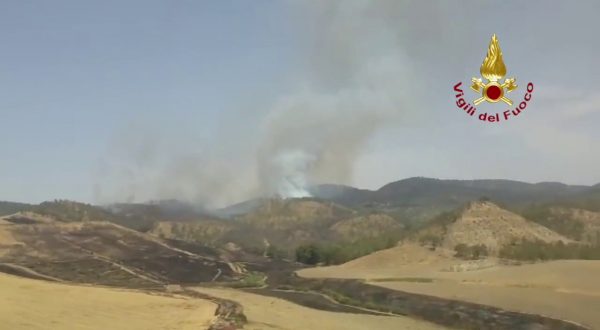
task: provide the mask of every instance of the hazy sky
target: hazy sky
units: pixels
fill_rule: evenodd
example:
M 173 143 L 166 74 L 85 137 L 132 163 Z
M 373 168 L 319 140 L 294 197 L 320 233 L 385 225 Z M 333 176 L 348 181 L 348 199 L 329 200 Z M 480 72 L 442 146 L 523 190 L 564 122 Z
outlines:
M 309 183 L 334 181 L 373 189 L 392 180 L 413 176 L 467 179 L 490 178 L 593 184 L 600 182 L 600 86 L 598 1 L 494 1 L 486 2 L 362 1 L 15 1 L 0 3 L 0 199 L 30 202 L 59 198 L 96 202 L 176 197 L 218 205 L 276 190 L 274 181 L 299 174 Z M 492 33 L 498 34 L 509 76 L 515 76 L 520 88 L 510 95 L 515 101 L 522 97 L 527 81 L 536 84 L 531 103 L 519 117 L 497 124 L 482 123 L 456 109 L 452 85 L 478 75 Z M 477 111 L 500 112 L 508 107 L 482 104 Z M 302 164 L 286 167 L 290 157 Z M 469 101 L 477 95 L 466 91 Z

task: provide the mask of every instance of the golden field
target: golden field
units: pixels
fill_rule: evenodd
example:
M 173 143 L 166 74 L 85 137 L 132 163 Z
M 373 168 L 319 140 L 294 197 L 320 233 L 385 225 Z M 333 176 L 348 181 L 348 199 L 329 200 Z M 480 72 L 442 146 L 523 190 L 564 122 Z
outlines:
M 157 329 L 171 329 L 175 330 L 194 329 L 206 329 L 213 319 L 216 305 L 209 301 L 184 297 L 168 297 L 127 290 L 97 287 L 62 284 L 22 278 L 0 274 L 0 328 L 13 330 L 28 329 L 110 329 L 121 330 L 142 329 L 146 330 Z
M 362 330 L 373 329 L 384 330 L 388 329 L 418 330 L 443 329 L 441 326 L 405 317 L 387 316 L 380 316 L 320 311 L 295 304 L 281 299 L 259 295 L 231 289 L 195 288 L 197 291 L 214 296 L 239 302 L 243 306 L 248 322 L 243 328 L 250 330 L 304 330 L 311 329 L 334 330 Z
M 349 278 L 364 279 L 372 284 L 392 289 L 484 304 L 510 310 L 544 315 L 583 324 L 593 328 L 600 328 L 600 261 L 564 260 L 518 265 L 501 265 L 494 259 L 478 261 L 467 261 L 455 259 L 414 245 L 406 244 L 372 254 L 338 266 L 322 267 L 302 270 L 298 272 L 300 276 L 316 278 Z

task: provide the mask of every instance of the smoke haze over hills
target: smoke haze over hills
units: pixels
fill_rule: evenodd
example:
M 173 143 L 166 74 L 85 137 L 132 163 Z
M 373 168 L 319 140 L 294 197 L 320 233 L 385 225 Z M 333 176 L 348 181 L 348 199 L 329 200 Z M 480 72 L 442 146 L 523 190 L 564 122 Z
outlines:
M 228 4 L 126 5 L 117 13 L 112 3 L 101 3 L 89 8 L 43 5 L 34 12 L 27 4 L 10 6 L 2 14 L 15 31 L 0 34 L 8 52 L 0 67 L 3 154 L 10 158 L 0 164 L 2 199 L 29 202 L 65 198 L 99 203 L 177 198 L 204 205 L 221 206 L 258 196 L 306 196 L 306 186 L 323 183 L 347 184 L 373 189 L 398 178 L 418 176 L 465 179 L 500 178 L 530 182 L 557 181 L 573 184 L 592 184 L 598 181 L 599 154 L 594 152 L 597 136 L 599 68 L 593 64 L 599 49 L 594 35 L 598 2 L 582 1 L 577 4 L 529 2 L 525 4 L 482 2 L 457 4 L 385 0 L 376 2 L 352 1 L 265 2 L 234 8 Z M 515 121 L 487 126 L 455 110 L 452 86 L 477 74 L 492 33 L 498 34 L 508 74 L 516 77 L 521 91 L 528 81 L 534 81 L 537 91 L 527 111 Z M 483 104 L 480 111 L 494 112 L 506 109 Z M 44 61 L 32 60 L 29 54 L 45 54 Z
M 313 21 L 312 41 L 306 66 L 297 80 L 295 90 L 275 97 L 268 109 L 258 121 L 256 130 L 232 133 L 235 138 L 248 143 L 243 151 L 236 143 L 213 146 L 221 153 L 233 158 L 232 162 L 216 160 L 210 149 L 200 157 L 173 158 L 165 163 L 169 169 L 148 174 L 152 181 L 159 180 L 159 185 L 135 182 L 123 190 L 127 195 L 125 199 L 136 200 L 140 194 L 145 197 L 146 188 L 155 189 L 159 196 L 183 198 L 209 205 L 221 205 L 260 195 L 277 195 L 283 197 L 299 197 L 310 196 L 308 186 L 320 182 L 351 183 L 355 162 L 368 141 L 379 128 L 399 122 L 402 115 L 410 110 L 409 80 L 414 79 L 409 61 L 397 33 L 382 13 L 374 12 L 369 18 L 361 15 L 366 10 L 372 10 L 371 5 L 359 4 L 351 6 L 349 10 L 342 8 L 341 3 L 332 3 L 327 5 L 315 4 L 303 9 L 307 18 Z M 141 168 L 130 171 L 137 177 L 136 171 L 147 171 L 149 157 L 156 145 L 150 146 L 143 141 L 133 163 Z
M 242 118 L 235 116 L 225 119 L 219 132 L 206 140 L 213 141 L 194 154 L 184 148 L 174 156 L 169 156 L 157 167 L 141 161 L 143 171 L 150 169 L 150 180 L 135 183 L 126 190 L 128 199 L 138 200 L 146 198 L 180 198 L 211 207 L 224 205 L 259 196 L 310 197 L 308 187 L 320 183 L 356 184 L 364 180 L 378 182 L 377 177 L 389 171 L 381 171 L 382 164 L 388 163 L 415 174 L 430 172 L 443 176 L 447 168 L 453 168 L 451 178 L 503 177 L 527 180 L 529 174 L 515 169 L 506 158 L 479 168 L 473 162 L 484 164 L 486 155 L 494 151 L 483 144 L 472 145 L 472 139 L 460 137 L 448 145 L 450 130 L 464 130 L 469 118 L 453 118 L 447 129 L 438 130 L 435 125 L 447 125 L 439 119 L 448 116 L 452 103 L 431 101 L 426 85 L 436 80 L 436 73 L 465 80 L 459 68 L 470 65 L 474 68 L 468 74 L 475 74 L 485 51 L 487 40 L 477 50 L 469 51 L 471 34 L 465 26 L 453 24 L 453 20 L 465 16 L 463 12 L 447 5 L 406 4 L 390 0 L 376 3 L 332 1 L 295 5 L 296 14 L 302 22 L 300 33 L 305 41 L 298 67 L 292 70 L 291 87 L 264 100 L 261 108 L 250 108 Z M 483 135 L 480 139 L 529 161 L 525 150 L 545 151 L 540 145 L 543 133 L 529 137 L 528 124 L 536 131 L 536 123 L 523 120 L 502 132 L 496 127 L 467 128 Z M 499 39 L 508 45 L 505 57 L 508 65 L 527 79 L 533 76 L 518 60 L 520 47 L 504 32 Z M 440 154 L 464 154 L 459 148 L 468 145 L 473 148 L 473 154 L 468 154 L 469 164 L 456 164 L 457 158 L 448 156 L 442 160 Z M 435 62 L 440 50 L 452 51 L 453 59 L 446 63 Z M 563 159 L 575 156 L 576 149 L 566 152 L 558 143 L 553 151 Z M 518 148 L 502 136 L 512 134 L 528 142 Z M 565 131 L 564 143 L 577 140 L 581 146 L 590 143 Z M 416 20 L 423 15 L 407 15 L 406 9 L 428 15 L 432 20 Z M 436 109 L 439 103 L 444 111 L 438 115 L 426 110 Z M 534 181 L 562 179 L 551 177 L 532 177 Z M 236 121 L 248 120 L 248 127 L 241 127 Z M 485 12 L 486 4 L 473 7 Z M 546 100 L 540 98 L 538 107 L 546 105 Z M 561 118 L 552 112 L 548 118 Z M 542 87 L 539 96 L 547 95 Z

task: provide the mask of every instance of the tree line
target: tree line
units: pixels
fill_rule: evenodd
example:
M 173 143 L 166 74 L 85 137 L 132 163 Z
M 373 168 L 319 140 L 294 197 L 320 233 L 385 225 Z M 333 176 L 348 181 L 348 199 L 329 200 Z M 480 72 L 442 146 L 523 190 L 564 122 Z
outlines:
M 362 239 L 357 241 L 336 243 L 317 243 L 301 245 L 295 249 L 295 259 L 299 262 L 310 265 L 322 264 L 327 265 L 331 265 L 340 264 L 363 256 L 379 250 L 390 248 L 396 245 L 400 238 L 394 235 L 390 235 L 386 237 Z
M 593 244 L 569 243 L 564 243 L 561 241 L 550 243 L 538 240 L 534 241 L 530 240 L 523 240 L 509 245 L 504 246 L 499 252 L 499 256 L 502 258 L 518 260 L 526 260 L 530 261 L 537 260 L 575 259 L 592 260 L 600 260 L 600 241 Z

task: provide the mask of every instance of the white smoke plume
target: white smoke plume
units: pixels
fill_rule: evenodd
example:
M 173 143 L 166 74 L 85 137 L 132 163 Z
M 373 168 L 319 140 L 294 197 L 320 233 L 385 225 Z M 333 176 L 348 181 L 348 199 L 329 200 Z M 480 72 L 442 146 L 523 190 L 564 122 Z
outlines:
M 277 189 L 276 193 L 280 196 L 294 198 L 309 197 L 308 185 L 306 173 L 308 173 L 312 165 L 315 160 L 314 156 L 299 150 L 295 150 L 278 154 L 270 158 L 269 170 L 274 170 L 264 179 L 273 181 L 272 186 Z
M 355 160 L 367 146 L 370 138 L 386 125 L 397 124 L 414 106 L 412 93 L 419 80 L 413 75 L 414 55 L 406 53 L 405 43 L 413 41 L 409 32 L 401 29 L 407 25 L 423 26 L 424 22 L 415 22 L 414 18 L 404 17 L 407 22 L 401 23 L 392 13 L 402 11 L 395 0 L 378 2 L 354 1 L 316 1 L 298 4 L 299 15 L 304 15 L 304 26 L 310 42 L 304 55 L 307 64 L 297 69 L 294 92 L 274 98 L 268 111 L 257 111 L 260 117 L 256 129 L 232 133 L 226 139 L 221 135 L 216 137 L 212 148 L 193 155 L 170 155 L 162 157 L 171 161 L 144 165 L 155 166 L 159 170 L 141 171 L 152 176 L 129 178 L 136 183 L 124 185 L 136 189 L 116 197 L 103 188 L 99 194 L 101 201 L 135 196 L 135 200 L 163 198 L 178 198 L 213 207 L 261 196 L 301 197 L 309 196 L 308 186 L 319 183 L 352 183 Z
M 306 196 L 308 186 L 317 183 L 351 183 L 355 161 L 373 134 L 384 125 L 396 123 L 409 107 L 409 81 L 414 78 L 410 69 L 410 62 L 398 41 L 399 36 L 397 30 L 390 26 L 391 21 L 385 17 L 385 12 L 376 12 L 374 7 L 366 2 L 314 2 L 310 10 L 315 28 L 314 47 L 308 54 L 309 68 L 302 81 L 303 89 L 282 97 L 274 106 L 266 118 L 262 130 L 263 134 L 258 154 L 259 182 L 266 183 L 267 193 L 278 193 L 285 197 L 296 197 L 301 190 Z M 288 173 L 281 171 L 282 158 L 293 170 L 293 189 L 288 189 L 290 185 Z

